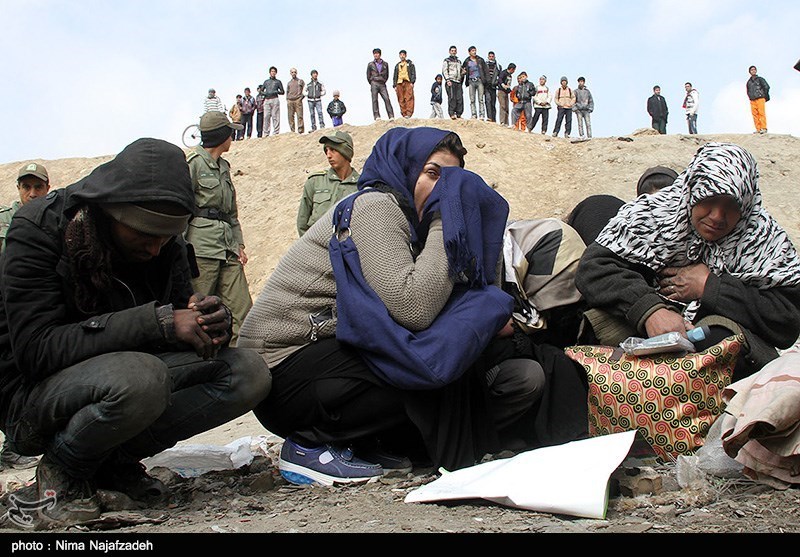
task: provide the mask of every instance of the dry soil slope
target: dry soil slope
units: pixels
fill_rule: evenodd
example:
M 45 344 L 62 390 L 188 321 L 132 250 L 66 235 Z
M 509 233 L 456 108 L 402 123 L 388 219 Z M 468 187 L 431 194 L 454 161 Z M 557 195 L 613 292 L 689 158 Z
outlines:
M 575 204 L 589 194 L 610 193 L 626 199 L 633 197 L 637 178 L 646 167 L 661 164 L 682 170 L 701 144 L 708 141 L 725 141 L 739 144 L 751 151 L 759 162 L 762 189 L 766 207 L 787 230 L 796 243 L 800 240 L 800 219 L 796 187 L 800 173 L 800 140 L 794 136 L 718 135 L 653 135 L 650 130 L 640 130 L 627 137 L 596 138 L 588 142 L 573 144 L 562 138 L 522 133 L 493 124 L 469 120 L 434 122 L 437 126 L 458 132 L 468 150 L 467 167 L 479 174 L 510 202 L 511 218 L 564 217 Z M 254 298 L 258 293 L 283 253 L 297 236 L 295 222 L 297 205 L 305 178 L 309 173 L 327 167 L 317 132 L 305 135 L 287 134 L 235 143 L 227 157 L 231 163 L 249 257 L 247 272 Z M 353 162 L 356 168 L 361 168 L 375 141 L 393 125 L 417 126 L 430 125 L 435 121 L 411 119 L 401 122 L 379 121 L 367 126 L 344 126 L 354 137 L 356 155 Z M 48 166 L 54 186 L 67 185 L 86 175 L 97 165 L 107 161 L 109 157 L 40 161 Z M 0 165 L 0 183 L 7 184 L 0 195 L 0 202 L 7 203 L 14 199 L 16 173 L 24 160 Z

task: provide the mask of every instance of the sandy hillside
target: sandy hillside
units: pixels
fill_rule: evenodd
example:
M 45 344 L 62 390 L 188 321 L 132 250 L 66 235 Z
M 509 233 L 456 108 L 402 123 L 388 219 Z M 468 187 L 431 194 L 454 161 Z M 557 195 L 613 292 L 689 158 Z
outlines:
M 576 203 L 590 194 L 611 193 L 624 199 L 633 198 L 638 177 L 648 167 L 659 164 L 682 170 L 702 143 L 709 141 L 735 142 L 751 151 L 759 163 L 762 190 L 767 208 L 786 229 L 796 243 L 800 240 L 800 218 L 797 187 L 800 176 L 800 140 L 792 136 L 759 135 L 652 135 L 652 130 L 641 130 L 626 137 L 596 138 L 588 142 L 573 144 L 562 138 L 522 133 L 485 122 L 440 120 L 435 125 L 458 132 L 468 150 L 467 168 L 479 174 L 510 202 L 511 218 L 564 217 Z M 328 167 L 318 140 L 320 130 L 303 135 L 287 133 L 262 139 L 251 139 L 234 143 L 227 157 L 231 164 L 248 254 L 247 274 L 254 299 L 282 255 L 297 236 L 295 223 L 297 207 L 304 182 L 308 173 Z M 84 176 L 109 157 L 44 161 L 54 185 L 65 186 Z M 355 149 L 354 166 L 360 170 L 375 141 L 392 126 L 401 125 L 400 121 L 379 121 L 367 126 L 342 126 L 354 137 Z M 0 203 L 10 203 L 14 198 L 16 173 L 24 160 L 0 165 L 0 183 L 9 184 L 0 195 Z M 411 119 L 401 123 L 408 126 L 432 125 L 433 120 Z
M 240 474 L 215 476 L 189 483 L 171 479 L 180 504 L 167 515 L 154 511 L 158 524 L 145 523 L 125 529 L 130 532 L 659 532 L 797 532 L 798 499 L 794 490 L 779 492 L 746 484 L 708 484 L 701 490 L 679 490 L 673 476 L 664 475 L 665 492 L 656 496 L 618 499 L 610 506 L 608 520 L 586 521 L 484 505 L 403 505 L 404 494 L 427 479 L 421 477 L 348 489 L 327 488 L 295 489 L 277 479 L 273 489 L 274 469 L 250 469 Z M 598 138 L 578 144 L 537 134 L 524 134 L 482 121 L 436 121 L 437 126 L 458 132 L 468 150 L 467 167 L 480 175 L 510 202 L 511 218 L 564 217 L 578 201 L 590 194 L 607 193 L 632 199 L 637 179 L 643 170 L 658 163 L 681 171 L 704 141 L 736 142 L 751 151 L 759 162 L 765 205 L 797 243 L 800 239 L 800 220 L 797 187 L 800 175 L 800 143 L 796 137 L 773 135 L 657 136 L 650 130 L 641 130 L 626 137 Z M 316 132 L 302 136 L 290 134 L 235 143 L 227 157 L 232 166 L 250 263 L 246 267 L 254 299 L 284 252 L 297 237 L 295 222 L 298 200 L 307 174 L 327 166 Z M 181 443 L 223 445 L 235 439 L 268 433 L 250 414 Z M 88 174 L 97 165 L 112 157 L 44 161 L 55 186 L 65 186 Z M 354 166 L 360 170 L 375 141 L 396 122 L 381 121 L 362 127 L 343 126 L 353 135 L 356 148 Z M 23 161 L 0 164 L 0 204 L 14 201 L 16 174 Z M 32 479 L 34 470 L 0 472 L 0 490 Z M 430 125 L 432 120 L 404 120 L 407 126 Z

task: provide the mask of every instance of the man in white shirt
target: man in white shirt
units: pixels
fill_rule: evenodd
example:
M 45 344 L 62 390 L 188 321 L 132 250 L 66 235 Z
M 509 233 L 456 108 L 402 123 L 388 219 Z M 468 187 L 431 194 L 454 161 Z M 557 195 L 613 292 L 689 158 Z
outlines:
M 683 105 L 686 115 L 689 130 L 689 134 L 697 134 L 697 113 L 699 106 L 699 94 L 689 81 L 685 83 L 686 96 Z

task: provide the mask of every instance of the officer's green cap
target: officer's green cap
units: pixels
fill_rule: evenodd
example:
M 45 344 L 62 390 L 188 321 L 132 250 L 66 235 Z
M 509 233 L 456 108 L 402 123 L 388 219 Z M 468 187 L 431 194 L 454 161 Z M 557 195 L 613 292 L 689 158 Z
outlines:
M 18 177 L 18 181 L 24 177 L 30 175 L 39 178 L 49 184 L 49 178 L 48 173 L 46 169 L 43 165 L 36 163 L 29 163 L 22 167 L 19 172 Z
M 199 126 L 201 132 L 206 132 L 215 130 L 226 126 L 232 129 L 241 130 L 245 127 L 243 125 L 231 122 L 224 113 L 217 111 L 208 111 L 201 117 Z
M 354 150 L 353 140 L 350 134 L 344 131 L 337 130 L 323 136 L 319 139 L 319 143 L 329 146 L 343 155 L 348 161 L 352 161 Z

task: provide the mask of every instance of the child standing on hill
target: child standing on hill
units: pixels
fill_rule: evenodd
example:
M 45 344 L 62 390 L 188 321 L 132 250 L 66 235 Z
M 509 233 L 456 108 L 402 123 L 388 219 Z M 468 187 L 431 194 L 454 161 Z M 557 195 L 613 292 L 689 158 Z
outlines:
M 443 77 L 441 74 L 437 74 L 431 88 L 431 97 L 432 113 L 430 118 L 443 118 L 442 99 L 442 87 Z
M 232 122 L 236 124 L 240 124 L 242 117 L 242 95 L 237 93 L 236 101 L 231 108 L 229 112 L 230 117 Z M 243 128 L 240 130 L 234 129 L 230 132 L 233 140 L 240 140 L 244 138 L 243 132 Z
M 514 103 L 511 115 L 512 126 L 521 131 L 530 131 L 533 125 L 531 107 L 531 103 L 536 91 L 532 83 L 527 81 L 527 73 L 522 70 L 517 79 L 519 84 L 512 89 L 510 97 Z
M 541 128 L 541 133 L 545 135 L 548 126 L 549 112 L 551 108 L 551 96 L 548 88 L 546 84 L 547 79 L 545 75 L 539 77 L 539 84 L 536 89 L 536 93 L 533 100 L 534 116 L 531 127 L 531 130 L 536 124 L 541 116 L 542 121 Z
M 346 111 L 346 105 L 339 99 L 340 93 L 338 90 L 334 90 L 333 95 L 334 99 L 328 104 L 327 111 L 332 120 L 333 126 L 336 127 L 343 124 L 343 119 L 342 117 Z

